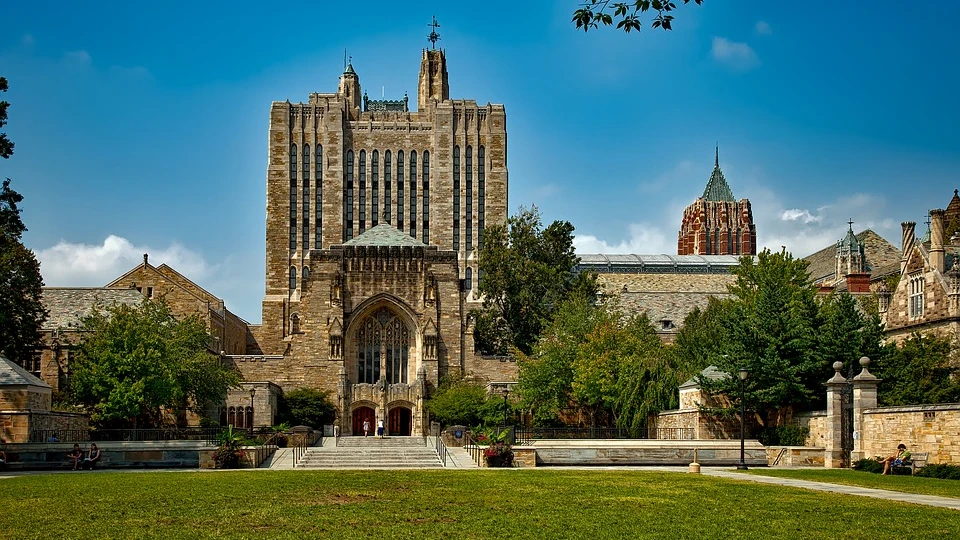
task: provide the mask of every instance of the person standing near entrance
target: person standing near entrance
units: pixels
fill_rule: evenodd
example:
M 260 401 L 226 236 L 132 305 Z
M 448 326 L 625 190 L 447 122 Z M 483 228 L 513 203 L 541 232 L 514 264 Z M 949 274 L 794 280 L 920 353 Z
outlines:
M 367 437 L 369 433 L 370 429 L 370 424 L 369 420 L 365 419 L 363 423 L 363 427 L 364 437 Z
M 384 423 L 382 419 L 378 419 L 377 432 L 377 436 L 382 439 L 384 435 Z

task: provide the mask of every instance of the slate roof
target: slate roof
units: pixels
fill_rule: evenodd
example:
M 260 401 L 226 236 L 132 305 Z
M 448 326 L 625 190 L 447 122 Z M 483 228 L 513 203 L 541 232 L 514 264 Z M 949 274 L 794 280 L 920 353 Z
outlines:
M 0 387 L 5 386 L 18 386 L 27 385 L 45 388 L 53 388 L 40 379 L 30 373 L 14 362 L 1 355 L 0 356 Z
M 721 380 L 729 378 L 731 376 L 728 372 L 720 372 L 716 366 L 711 365 L 706 368 L 697 376 L 695 376 L 682 384 L 678 387 L 681 389 L 692 387 L 699 387 L 699 383 L 697 382 L 697 378 L 700 377 L 710 380 Z
M 856 234 L 856 239 L 863 245 L 866 270 L 875 278 L 892 272 L 894 268 L 899 272 L 899 262 L 902 254 L 899 249 L 870 229 L 868 229 Z M 814 283 L 835 279 L 836 267 L 836 244 L 832 244 L 804 258 L 808 263 L 808 274 Z
M 77 325 L 83 318 L 91 314 L 95 306 L 108 307 L 118 303 L 133 306 L 138 305 L 144 298 L 142 293 L 134 289 L 78 288 L 54 287 L 43 287 L 41 301 L 44 308 L 48 310 L 49 315 L 42 328 L 49 329 L 66 328 Z
M 708 305 L 709 298 L 714 297 L 720 299 L 731 296 L 727 292 L 704 291 L 687 292 L 675 291 L 630 291 L 618 293 L 618 305 L 627 312 L 636 313 L 645 312 L 657 331 L 663 330 L 669 331 L 678 329 L 689 314 L 696 308 L 704 309 Z M 666 320 L 672 323 L 672 327 L 666 329 L 662 326 Z
M 415 238 L 399 230 L 393 225 L 384 223 L 367 230 L 358 236 L 344 243 L 345 246 L 401 246 L 424 247 L 427 246 Z
M 715 167 L 705 188 L 702 198 L 708 201 L 735 201 L 735 198 L 719 166 L 718 147 L 715 162 Z

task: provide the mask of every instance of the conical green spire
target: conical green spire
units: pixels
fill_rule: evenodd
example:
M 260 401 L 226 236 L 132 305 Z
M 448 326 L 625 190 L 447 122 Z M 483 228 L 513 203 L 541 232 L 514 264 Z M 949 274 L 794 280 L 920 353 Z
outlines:
M 736 201 L 732 191 L 727 183 L 719 166 L 719 151 L 717 144 L 715 160 L 715 167 L 702 196 L 702 198 L 708 201 Z

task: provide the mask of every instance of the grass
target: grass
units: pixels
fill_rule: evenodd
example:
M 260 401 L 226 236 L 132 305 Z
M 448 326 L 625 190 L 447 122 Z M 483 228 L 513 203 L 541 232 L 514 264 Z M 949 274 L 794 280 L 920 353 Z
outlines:
M 782 477 L 863 487 L 899 491 L 909 493 L 957 498 L 960 499 L 960 481 L 921 477 L 906 475 L 884 475 L 847 469 L 771 469 L 751 469 L 748 473 L 765 476 Z
M 0 538 L 76 539 L 91 538 L 379 538 L 628 538 L 960 538 L 960 512 L 951 510 L 678 473 L 598 470 L 508 470 L 504 471 L 282 471 L 99 473 L 51 474 L 0 479 Z

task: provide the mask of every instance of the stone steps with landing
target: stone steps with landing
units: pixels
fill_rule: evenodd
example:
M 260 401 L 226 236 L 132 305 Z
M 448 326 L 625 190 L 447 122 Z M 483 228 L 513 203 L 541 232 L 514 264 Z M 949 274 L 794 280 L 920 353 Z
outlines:
M 373 469 L 378 468 L 440 468 L 442 465 L 434 449 L 424 445 L 423 437 L 390 437 L 382 439 L 371 437 L 340 437 L 337 442 L 337 446 L 327 446 L 320 448 L 309 448 L 297 465 L 297 468 Z

